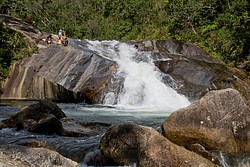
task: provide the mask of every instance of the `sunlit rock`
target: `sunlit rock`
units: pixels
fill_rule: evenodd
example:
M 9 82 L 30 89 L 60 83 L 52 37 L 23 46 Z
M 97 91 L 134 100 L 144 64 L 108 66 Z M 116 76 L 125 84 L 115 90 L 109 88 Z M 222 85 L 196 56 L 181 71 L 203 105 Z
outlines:
M 134 165 L 144 167 L 155 167 L 166 166 L 177 167 L 210 166 L 210 167 L 215 166 L 212 162 L 194 153 L 172 143 L 167 139 L 162 136 L 162 135 L 152 128 L 143 126 L 135 125 L 121 125 L 117 126 L 114 126 L 108 130 L 101 140 L 100 145 L 100 149 L 103 155 L 109 159 L 113 160 L 115 162 L 119 165 Z
M 20 62 L 13 65 L 11 72 L 11 77 L 6 81 L 1 98 L 14 99 L 40 99 L 49 98 L 54 100 L 66 102 L 83 101 L 90 103 L 96 103 L 101 100 L 104 91 L 110 79 L 112 72 L 112 63 L 92 53 L 79 50 L 73 47 L 67 46 L 69 47 L 53 46 L 52 45 L 39 49 L 38 53 L 30 57 L 24 59 Z
M 12 166 L 25 167 L 30 167 L 34 166 L 45 167 L 53 166 L 62 167 L 79 167 L 81 166 L 77 163 L 69 159 L 64 157 L 58 153 L 54 151 L 48 150 L 50 149 L 40 148 L 34 148 L 15 145 L 1 145 L 0 148 L 0 166 L 4 166 L 8 167 Z
M 163 135 L 171 141 L 179 145 L 190 149 L 191 145 L 195 143 L 198 143 L 208 150 L 216 150 L 232 154 L 250 152 L 250 110 L 247 106 L 244 99 L 239 92 L 230 88 L 228 89 L 219 90 L 215 91 L 211 91 L 198 101 L 189 106 L 185 108 L 180 109 L 172 113 L 164 122 L 162 126 Z

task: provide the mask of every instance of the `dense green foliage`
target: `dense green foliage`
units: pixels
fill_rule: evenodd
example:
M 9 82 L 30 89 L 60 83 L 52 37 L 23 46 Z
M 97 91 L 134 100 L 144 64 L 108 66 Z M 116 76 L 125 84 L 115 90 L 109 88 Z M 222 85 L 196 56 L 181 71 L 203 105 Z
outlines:
M 250 72 L 250 54 L 249 50 L 250 46 L 250 2 L 246 0 L 155 0 L 2 0 L 0 3 L 0 12 L 24 19 L 30 14 L 38 27 L 43 31 L 52 33 L 56 33 L 59 28 L 64 28 L 69 36 L 73 38 L 87 39 L 110 40 L 114 39 L 119 40 L 134 40 L 157 39 L 165 39 L 174 38 L 195 43 L 202 47 L 211 55 L 218 58 L 227 63 L 233 65 L 245 64 L 244 68 Z
M 27 56 L 30 54 L 30 50 L 27 43 L 21 34 L 9 29 L 5 28 L 4 29 L 2 25 L 0 25 L 0 69 L 0 80 L 8 76 L 8 70 L 11 63 L 22 58 L 23 57 Z

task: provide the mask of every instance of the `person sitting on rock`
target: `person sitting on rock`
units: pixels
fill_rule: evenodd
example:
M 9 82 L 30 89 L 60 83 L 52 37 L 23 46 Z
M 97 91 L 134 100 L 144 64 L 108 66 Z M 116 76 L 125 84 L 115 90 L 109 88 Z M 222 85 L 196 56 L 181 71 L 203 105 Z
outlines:
M 68 45 L 68 41 L 67 37 L 63 37 L 62 43 L 65 47 L 66 46 Z
M 52 44 L 52 35 L 50 34 L 46 39 L 47 44 Z
M 64 46 L 67 46 L 68 44 L 68 40 L 66 36 L 66 33 L 64 29 L 62 29 L 61 41 Z

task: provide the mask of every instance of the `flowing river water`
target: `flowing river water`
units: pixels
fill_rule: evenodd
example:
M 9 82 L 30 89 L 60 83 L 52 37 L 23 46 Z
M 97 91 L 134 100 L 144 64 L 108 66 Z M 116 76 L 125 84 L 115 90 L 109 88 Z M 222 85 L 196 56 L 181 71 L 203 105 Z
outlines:
M 118 64 L 118 70 L 114 75 L 114 79 L 124 78 L 123 85 L 119 89 L 111 86 L 109 91 L 104 96 L 104 104 L 96 105 L 91 105 L 79 103 L 58 103 L 58 105 L 68 117 L 76 122 L 99 122 L 113 125 L 122 124 L 138 124 L 152 127 L 159 131 L 164 119 L 177 109 L 190 105 L 189 100 L 184 96 L 179 94 L 172 88 L 181 87 L 169 76 L 160 72 L 154 65 L 152 55 L 148 52 L 139 52 L 136 47 L 114 41 L 88 41 L 87 47 L 98 55 L 115 62 Z M 4 129 L 0 130 L 0 144 L 20 144 L 24 145 L 30 141 L 35 140 L 39 140 L 44 142 L 48 148 L 55 150 L 63 155 L 81 163 L 85 167 L 89 157 L 93 156 L 98 148 L 99 142 L 102 136 L 109 127 L 103 127 L 92 135 L 87 137 L 64 137 L 56 135 L 43 135 L 31 133 L 23 130 L 18 132 L 14 129 Z M 35 101 L 6 101 L 0 101 L 0 120 L 6 118 L 18 112 L 21 108 L 30 104 L 35 103 Z M 222 166 L 232 166 L 250 165 L 248 156 L 244 155 L 231 159 L 233 158 L 220 154 Z M 168 84 L 164 83 L 163 78 L 168 78 Z M 162 61 L 169 61 L 167 59 Z
M 76 122 L 98 122 L 110 124 L 114 125 L 123 124 L 137 124 L 154 127 L 155 129 L 160 130 L 160 125 L 164 120 L 172 111 L 161 110 L 143 109 L 129 109 L 119 108 L 114 106 L 96 105 L 89 105 L 78 103 L 57 103 L 58 105 L 63 111 L 67 116 L 68 119 L 72 119 Z M 25 145 L 31 141 L 37 141 L 35 140 L 43 141 L 50 149 L 55 150 L 65 156 L 73 159 L 79 162 L 84 161 L 85 155 L 88 153 L 95 152 L 98 147 L 99 142 L 102 136 L 109 127 L 103 127 L 97 130 L 99 131 L 88 137 L 65 137 L 56 135 L 44 135 L 31 133 L 24 130 L 18 131 L 9 128 L 0 130 L 0 144 L 18 144 Z M 35 101 L 0 101 L 0 118 L 1 120 L 9 117 L 19 111 L 23 107 L 37 102 Z

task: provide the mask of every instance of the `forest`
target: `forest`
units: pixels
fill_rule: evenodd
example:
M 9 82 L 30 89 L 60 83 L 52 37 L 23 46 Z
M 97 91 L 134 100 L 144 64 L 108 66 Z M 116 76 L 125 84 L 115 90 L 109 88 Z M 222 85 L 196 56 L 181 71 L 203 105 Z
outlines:
M 193 43 L 201 47 L 210 55 L 221 60 L 230 66 L 241 68 L 250 73 L 250 2 L 247 0 L 1 0 L 0 5 L 0 10 L 1 14 L 7 14 L 25 20 L 31 15 L 35 26 L 45 32 L 56 34 L 59 29 L 64 28 L 68 37 L 78 39 L 101 40 L 116 40 L 123 41 L 136 40 L 140 41 L 145 40 L 159 40 L 174 39 L 181 40 Z M 0 62 L 1 76 L 7 76 L 7 68 L 12 62 L 21 57 L 20 51 L 25 55 L 30 55 L 25 48 L 27 44 L 19 38 L 21 34 L 10 33 L 11 30 L 7 30 L 0 26 Z

